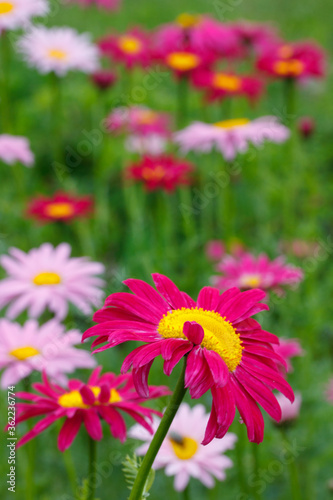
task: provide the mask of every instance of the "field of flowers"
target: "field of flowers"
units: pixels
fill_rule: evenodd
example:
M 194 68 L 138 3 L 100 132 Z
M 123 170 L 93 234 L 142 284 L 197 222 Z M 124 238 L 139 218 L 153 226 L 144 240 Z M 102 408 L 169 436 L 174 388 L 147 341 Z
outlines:
M 333 497 L 333 331 L 330 302 L 333 292 L 333 213 L 332 78 L 329 61 L 333 45 L 329 2 L 190 0 L 162 2 L 123 0 L 0 0 L 0 162 L 2 185 L 0 200 L 0 350 L 1 498 L 25 500 L 198 499 L 249 500 L 328 500 Z

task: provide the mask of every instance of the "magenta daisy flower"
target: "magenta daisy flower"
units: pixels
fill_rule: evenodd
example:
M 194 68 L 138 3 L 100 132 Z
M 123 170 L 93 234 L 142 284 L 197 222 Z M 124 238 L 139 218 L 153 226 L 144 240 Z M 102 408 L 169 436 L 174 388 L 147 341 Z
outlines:
M 87 383 L 72 378 L 68 383 L 68 389 L 50 383 L 45 374 L 43 374 L 43 383 L 34 383 L 33 387 L 39 394 L 23 392 L 17 393 L 17 397 L 29 401 L 29 403 L 18 402 L 16 406 L 17 414 L 16 425 L 35 416 L 46 415 L 33 428 L 18 441 L 17 447 L 21 446 L 35 437 L 57 420 L 66 418 L 58 435 L 58 447 L 62 452 L 70 447 L 82 424 L 91 438 L 95 440 L 102 440 L 102 434 L 101 418 L 109 425 L 111 434 L 122 442 L 126 441 L 126 424 L 120 412 L 126 413 L 150 432 L 153 432 L 149 421 L 152 421 L 152 414 L 160 414 L 154 410 L 140 405 L 145 401 L 165 395 L 170 392 L 166 387 L 150 386 L 146 397 L 142 398 L 138 396 L 134 388 L 131 374 L 117 376 L 111 372 L 100 375 L 102 367 L 97 367 L 92 373 Z
M 169 375 L 182 358 L 186 356 L 185 384 L 192 398 L 199 398 L 210 389 L 213 399 L 212 408 L 203 443 L 208 444 L 214 437 L 223 438 L 235 417 L 236 406 L 247 427 L 249 440 L 259 443 L 263 440 L 264 421 L 257 402 L 276 420 L 281 419 L 281 411 L 271 389 L 277 389 L 293 401 L 293 391 L 278 371 L 278 364 L 285 364 L 283 359 L 275 353 L 272 344 L 278 343 L 278 337 L 263 330 L 258 322 L 250 317 L 269 307 L 260 302 L 266 295 L 264 291 L 256 289 L 243 292 L 234 287 L 221 294 L 217 288 L 205 287 L 200 291 L 197 301 L 178 289 L 170 279 L 160 274 L 152 274 L 156 289 L 141 280 L 129 279 L 124 282 L 134 294 L 124 293 L 114 293 L 106 299 L 104 308 L 94 314 L 94 320 L 99 323 L 86 331 L 83 338 L 98 336 L 93 343 L 94 348 L 103 343 L 95 352 L 103 350 L 131 340 L 145 343 L 128 354 L 123 364 L 121 372 L 126 373 L 132 366 L 134 383 L 141 396 L 148 396 L 147 378 L 154 359 L 160 354 L 164 360 L 164 374 Z
M 303 271 L 299 268 L 285 264 L 284 257 L 279 257 L 271 262 L 266 254 L 262 254 L 257 257 L 247 252 L 237 256 L 228 255 L 222 258 L 221 262 L 215 267 L 223 276 L 213 276 L 213 284 L 223 291 L 231 287 L 236 286 L 241 289 L 259 288 L 267 291 L 272 290 L 279 294 L 283 293 L 285 287 L 291 287 L 299 283 L 303 278 Z
M 182 403 L 173 421 L 169 431 L 156 457 L 153 468 L 158 469 L 164 468 L 166 475 L 175 477 L 174 482 L 175 491 L 184 491 L 191 477 L 195 477 L 208 488 L 212 488 L 215 484 L 214 477 L 221 481 L 226 479 L 226 469 L 232 467 L 233 463 L 223 452 L 233 448 L 238 436 L 232 433 L 227 433 L 222 440 L 214 440 L 206 446 L 201 445 L 204 435 L 204 431 L 209 419 L 204 406 L 199 404 L 191 409 L 187 403 Z M 146 429 L 139 425 L 135 425 L 129 432 L 129 436 L 145 442 L 136 451 L 136 455 L 145 455 L 149 447 L 152 437 Z M 156 433 L 160 421 L 159 417 L 154 417 L 152 427 Z
M 91 314 L 92 306 L 99 307 L 104 292 L 99 288 L 104 285 L 104 281 L 96 275 L 103 273 L 105 267 L 99 263 L 89 261 L 86 257 L 70 258 L 71 248 L 69 244 L 63 243 L 54 248 L 50 243 L 45 243 L 38 248 L 33 249 L 26 253 L 16 248 L 9 249 L 10 256 L 4 255 L 0 257 L 0 262 L 9 275 L 0 282 L 0 309 L 10 304 L 7 310 L 7 318 L 14 319 L 27 308 L 30 317 L 38 318 L 47 308 L 54 313 L 56 318 L 60 320 L 66 317 L 68 310 L 68 303 L 72 303 L 85 314 Z
M 81 334 L 78 330 L 71 330 L 65 333 L 65 327 L 55 320 L 49 321 L 41 326 L 34 320 L 29 320 L 22 326 L 17 323 L 13 323 L 5 319 L 0 319 L 0 369 L 4 369 L 1 379 L 1 387 L 5 388 L 10 385 L 14 385 L 34 371 L 43 371 L 55 381 L 59 383 L 65 383 L 67 379 L 64 373 L 70 373 L 79 368 L 92 368 L 97 364 L 89 352 L 77 348 L 73 345 L 80 344 Z

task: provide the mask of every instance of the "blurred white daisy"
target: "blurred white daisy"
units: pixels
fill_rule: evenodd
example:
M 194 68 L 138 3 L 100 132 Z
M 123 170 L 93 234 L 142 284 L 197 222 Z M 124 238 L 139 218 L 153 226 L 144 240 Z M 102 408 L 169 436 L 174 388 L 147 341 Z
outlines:
M 0 31 L 5 30 L 10 30 L 25 27 L 29 24 L 32 18 L 38 16 L 38 17 L 46 15 L 49 10 L 48 2 L 45 0 L 12 0 L 2 1 L 0 0 Z
M 31 150 L 29 141 L 26 137 L 20 136 L 15 136 L 7 134 L 0 134 L 0 160 L 9 165 L 13 165 L 17 162 L 21 163 L 28 167 L 33 166 L 34 160 L 34 155 Z
M 97 70 L 99 66 L 99 57 L 98 48 L 92 43 L 88 34 L 80 34 L 72 28 L 66 27 L 59 27 L 47 28 L 43 26 L 38 26 L 33 28 L 20 39 L 17 45 L 18 49 L 23 55 L 28 64 L 43 73 L 55 72 L 58 76 L 62 76 L 71 70 L 77 70 L 87 73 L 91 73 Z
M 56 247 L 44 242 L 39 248 L 35 248 L 26 253 L 16 248 L 9 249 L 10 256 L 4 255 L 0 257 L 0 262 L 9 275 L 0 282 L 0 309 L 10 303 L 6 316 L 12 320 L 27 308 L 30 317 L 35 318 L 39 317 L 47 308 L 54 313 L 56 318 L 61 320 L 66 317 L 68 309 L 68 303 L 72 303 L 85 314 L 89 314 L 93 311 L 91 306 L 100 307 L 103 293 L 100 287 L 104 286 L 104 281 L 95 275 L 103 273 L 105 267 L 99 263 L 89 261 L 86 257 L 70 258 L 71 248 L 69 244 L 63 243 Z
M 186 403 L 182 403 L 173 421 L 169 431 L 156 457 L 153 467 L 155 469 L 165 468 L 166 475 L 175 476 L 174 485 L 175 490 L 182 491 L 186 488 L 191 476 L 197 478 L 208 488 L 212 488 L 215 484 L 213 476 L 223 481 L 226 477 L 225 469 L 232 467 L 233 463 L 229 457 L 222 454 L 226 451 L 233 448 L 237 438 L 235 434 L 229 432 L 221 439 L 215 439 L 205 446 L 201 445 L 209 416 L 206 412 L 204 406 L 199 404 L 191 408 Z M 139 455 L 145 455 L 153 437 L 146 429 L 139 425 L 135 425 L 129 432 L 130 437 L 146 442 L 135 451 Z M 152 426 L 155 433 L 160 422 L 160 418 L 154 417 Z

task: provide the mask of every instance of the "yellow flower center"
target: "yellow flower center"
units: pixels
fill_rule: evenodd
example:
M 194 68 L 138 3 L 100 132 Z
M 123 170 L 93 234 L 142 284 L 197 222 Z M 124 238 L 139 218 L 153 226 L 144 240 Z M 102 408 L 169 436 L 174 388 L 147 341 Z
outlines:
M 199 24 L 200 20 L 200 16 L 187 13 L 183 13 L 176 17 L 176 23 L 180 26 L 185 29 L 197 26 Z
M 239 90 L 241 86 L 241 79 L 235 76 L 221 73 L 219 73 L 213 76 L 213 86 L 217 88 L 231 92 L 235 92 Z
M 35 356 L 39 354 L 38 350 L 31 346 L 24 346 L 26 347 L 22 347 L 12 350 L 9 354 L 13 356 L 19 360 L 22 361 L 30 357 L 31 357 Z
M 86 405 L 83 401 L 81 394 L 78 390 L 73 390 L 69 392 L 62 395 L 58 398 L 58 402 L 62 407 L 69 408 L 73 408 L 86 409 L 91 407 L 90 405 Z M 116 389 L 111 389 L 110 394 L 110 400 L 105 404 L 115 403 L 121 401 L 121 397 Z M 99 395 L 101 390 L 99 386 L 90 386 L 90 387 L 96 399 Z M 101 404 L 97 399 L 93 405 L 99 405 Z
M 283 59 L 286 59 L 291 58 L 294 52 L 293 48 L 291 46 L 287 45 L 282 45 L 278 50 L 278 56 Z
M 199 447 L 197 442 L 193 438 L 187 437 L 176 438 L 170 437 L 169 439 L 172 446 L 174 452 L 177 457 L 182 460 L 188 460 L 192 458 L 196 453 Z
M 142 43 L 140 40 L 133 36 L 127 35 L 123 35 L 125 36 L 121 36 L 118 40 L 118 45 L 120 49 L 129 54 L 136 54 L 140 52 L 142 48 Z
M 188 71 L 193 69 L 199 66 L 200 62 L 200 58 L 196 55 L 191 53 L 185 52 L 173 52 L 168 55 L 166 59 L 166 63 L 172 68 L 178 71 Z
M 248 274 L 241 277 L 241 286 L 244 288 L 256 288 L 260 286 L 261 280 L 260 276 L 255 274 Z
M 71 203 L 63 202 L 54 202 L 56 203 L 51 203 L 46 206 L 45 208 L 45 212 L 47 216 L 54 218 L 62 218 L 72 216 L 74 213 L 74 208 L 72 204 Z
M 49 57 L 60 60 L 63 60 L 67 58 L 67 54 L 64 50 L 56 49 L 50 49 L 48 52 Z
M 220 355 L 228 367 L 229 371 L 235 371 L 241 360 L 243 347 L 239 336 L 231 323 L 215 311 L 210 311 L 195 307 L 196 308 L 183 308 L 171 311 L 164 315 L 158 326 L 158 331 L 161 336 L 165 338 L 178 338 L 187 339 L 183 333 L 183 326 L 186 321 L 194 321 L 201 325 L 204 331 L 204 337 L 201 346 L 214 351 Z
M 214 125 L 220 128 L 228 129 L 243 126 L 249 123 L 251 121 L 250 120 L 245 118 L 241 118 L 239 119 L 233 119 L 217 122 Z
M 283 76 L 298 76 L 303 72 L 304 68 L 304 64 L 300 61 L 297 59 L 289 59 L 291 60 L 286 60 L 276 61 L 274 64 L 273 68 L 276 74 Z
M 61 278 L 57 273 L 51 272 L 44 272 L 40 273 L 34 277 L 33 282 L 34 284 L 39 286 L 48 285 L 57 285 L 61 283 Z
M 155 168 L 151 168 L 147 167 L 143 168 L 142 173 L 142 178 L 145 180 L 161 180 L 165 175 L 165 170 L 163 166 L 159 165 L 158 164 Z
M 0 2 L 0 15 L 2 14 L 6 14 L 10 12 L 14 9 L 14 5 L 10 2 Z

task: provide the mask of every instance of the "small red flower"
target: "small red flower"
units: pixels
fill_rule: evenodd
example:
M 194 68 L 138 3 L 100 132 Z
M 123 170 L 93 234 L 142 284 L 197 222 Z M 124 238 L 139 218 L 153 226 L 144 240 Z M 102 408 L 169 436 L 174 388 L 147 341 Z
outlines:
M 142 398 L 136 393 L 131 374 L 117 376 L 111 372 L 100 375 L 102 367 L 97 367 L 92 373 L 87 384 L 78 379 L 71 379 L 68 384 L 68 389 L 50 383 L 45 374 L 43 374 L 43 382 L 33 384 L 33 388 L 41 394 L 23 392 L 17 393 L 17 397 L 29 401 L 29 403 L 18 402 L 16 408 L 17 412 L 16 425 L 35 416 L 46 415 L 33 428 L 18 441 L 17 448 L 36 437 L 54 422 L 64 417 L 64 422 L 58 436 L 58 447 L 62 452 L 70 447 L 83 423 L 90 437 L 95 440 L 102 440 L 102 434 L 101 419 L 105 420 L 110 428 L 111 434 L 122 442 L 126 441 L 126 424 L 120 412 L 126 413 L 147 430 L 153 432 L 150 423 L 152 419 L 152 414 L 162 415 L 153 409 L 141 406 L 142 402 L 170 394 L 168 388 L 161 386 L 150 386 L 148 398 Z
M 163 189 L 167 191 L 173 191 L 177 186 L 191 183 L 189 174 L 190 174 L 194 168 L 191 164 L 182 160 L 169 156 L 158 156 L 150 157 L 146 156 L 138 163 L 130 165 L 127 169 L 127 174 L 128 178 L 143 182 L 147 190 Z
M 86 216 L 91 212 L 93 204 L 92 198 L 89 196 L 83 196 L 81 197 L 69 194 L 59 192 L 50 198 L 43 196 L 39 196 L 31 201 L 28 207 L 28 215 L 37 220 L 45 222 L 59 221 L 63 221 L 67 222 L 81 216 Z
M 123 34 L 112 34 L 105 37 L 99 41 L 98 45 L 102 54 L 107 56 L 114 60 L 124 64 L 129 69 L 130 69 L 138 65 L 144 67 L 146 67 L 150 65 L 152 58 L 150 47 L 150 39 L 149 35 L 139 28 L 134 28 Z
M 91 75 L 92 82 L 93 82 L 96 87 L 97 87 L 101 90 L 105 90 L 114 85 L 117 79 L 117 75 L 113 72 L 108 70 L 99 70 Z
M 325 58 L 322 49 L 310 42 L 302 42 L 295 44 L 288 44 L 288 43 L 269 46 L 267 48 L 258 59 L 257 64 L 258 69 L 278 78 L 292 78 L 297 79 L 305 77 L 322 77 L 324 73 Z

